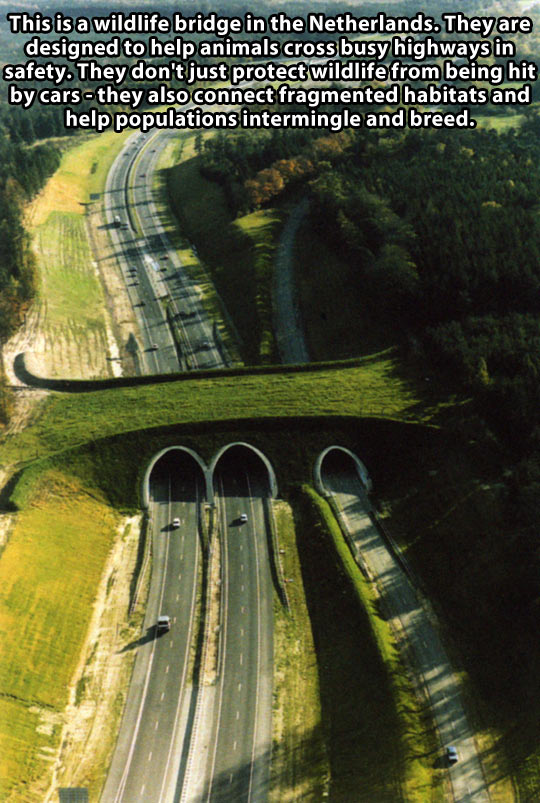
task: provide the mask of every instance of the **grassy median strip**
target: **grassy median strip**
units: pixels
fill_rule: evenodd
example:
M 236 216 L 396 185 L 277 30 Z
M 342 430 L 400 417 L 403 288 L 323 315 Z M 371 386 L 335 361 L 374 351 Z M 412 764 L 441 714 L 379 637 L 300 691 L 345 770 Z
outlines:
M 61 715 L 68 701 L 69 689 L 87 633 L 96 592 L 115 533 L 118 517 L 111 508 L 79 484 L 57 472 L 51 471 L 42 474 L 35 483 L 26 508 L 20 512 L 0 562 L 0 634 L 2 641 L 0 660 L 0 743 L 2 755 L 0 778 L 0 799 L 5 800 L 11 795 L 20 800 L 40 799 L 49 781 L 48 770 L 51 757 L 59 747 Z
M 319 803 L 328 789 L 330 770 L 327 750 L 324 739 L 317 660 L 311 624 L 307 608 L 291 507 L 282 501 L 274 503 L 279 543 L 284 552 L 281 556 L 290 606 L 290 615 L 276 598 L 274 609 L 274 684 L 273 735 L 270 803 L 287 803 L 300 800 L 310 803 Z
M 402 662 L 390 627 L 378 608 L 374 590 L 366 580 L 354 560 L 328 504 L 310 487 L 304 485 L 294 498 L 300 554 L 308 604 L 313 623 L 321 681 L 322 704 L 332 773 L 331 799 L 337 801 L 393 801 L 400 799 L 419 802 L 443 798 L 433 771 L 435 745 L 430 722 L 413 688 L 408 672 Z

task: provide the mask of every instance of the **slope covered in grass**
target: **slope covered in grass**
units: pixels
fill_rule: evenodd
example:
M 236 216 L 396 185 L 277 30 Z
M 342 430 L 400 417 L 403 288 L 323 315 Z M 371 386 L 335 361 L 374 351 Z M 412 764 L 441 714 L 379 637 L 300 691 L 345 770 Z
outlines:
M 68 692 L 87 634 L 97 587 L 102 575 L 118 521 L 117 513 L 76 481 L 51 470 L 41 474 L 34 484 L 25 509 L 20 512 L 0 562 L 0 637 L 3 643 L 0 658 L 0 745 L 2 749 L 0 780 L 0 798 L 5 801 L 11 793 L 15 800 L 42 799 L 43 785 L 47 783 L 50 754 L 56 752 L 60 736 L 61 714 L 68 701 Z

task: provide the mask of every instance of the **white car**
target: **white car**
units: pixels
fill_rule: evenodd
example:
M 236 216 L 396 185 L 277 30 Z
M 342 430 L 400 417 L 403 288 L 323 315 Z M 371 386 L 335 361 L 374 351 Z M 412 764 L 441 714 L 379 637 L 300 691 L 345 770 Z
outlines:
M 448 746 L 446 749 L 446 758 L 449 765 L 455 765 L 459 760 L 459 756 L 457 750 L 455 746 Z
M 177 517 L 173 519 L 172 523 L 172 527 L 175 529 L 180 527 L 180 519 Z
M 239 518 L 239 520 L 241 523 L 245 523 L 248 521 L 248 517 L 246 513 L 242 513 Z

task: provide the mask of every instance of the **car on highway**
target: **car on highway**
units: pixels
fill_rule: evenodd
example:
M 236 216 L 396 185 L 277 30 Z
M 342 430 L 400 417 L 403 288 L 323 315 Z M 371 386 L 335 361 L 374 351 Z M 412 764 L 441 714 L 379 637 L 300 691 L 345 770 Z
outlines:
M 157 633 L 159 634 L 164 632 L 168 632 L 170 630 L 171 624 L 170 616 L 166 615 L 159 615 L 157 622 Z
M 175 529 L 180 527 L 180 519 L 177 517 L 173 519 L 172 523 L 172 527 Z
M 239 518 L 239 520 L 241 523 L 245 523 L 248 521 L 248 517 L 246 513 L 242 513 Z
M 155 351 L 158 350 L 159 346 L 157 345 L 159 344 L 153 343 L 150 348 L 151 351 Z
M 455 765 L 459 760 L 459 756 L 457 750 L 455 746 L 448 746 L 446 749 L 446 759 L 449 765 Z

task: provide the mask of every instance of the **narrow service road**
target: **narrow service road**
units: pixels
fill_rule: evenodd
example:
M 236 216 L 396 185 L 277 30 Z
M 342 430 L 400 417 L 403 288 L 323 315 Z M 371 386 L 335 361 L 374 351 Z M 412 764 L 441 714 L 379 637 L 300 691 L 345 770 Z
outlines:
M 432 712 L 444 746 L 456 746 L 460 761 L 448 770 L 454 799 L 458 803 L 489 803 L 489 796 L 471 730 L 469 726 L 462 701 L 460 688 L 436 629 L 432 624 L 426 609 L 421 603 L 409 579 L 389 549 L 369 515 L 371 507 L 364 488 L 354 471 L 345 469 L 338 471 L 335 467 L 323 475 L 324 486 L 334 497 L 340 510 L 341 519 L 354 542 L 357 560 L 364 563 L 376 581 L 381 592 L 382 600 L 389 613 L 399 621 L 408 639 L 413 667 L 423 681 L 430 699 Z

